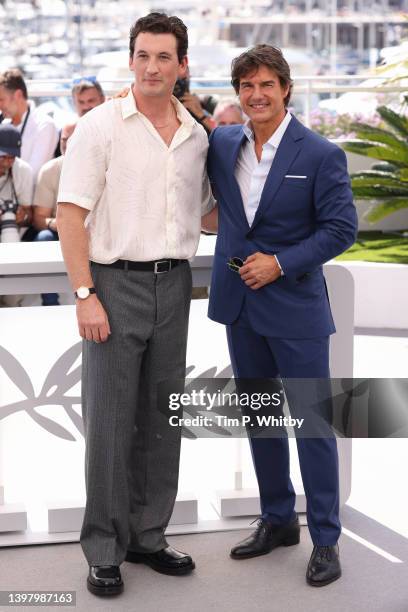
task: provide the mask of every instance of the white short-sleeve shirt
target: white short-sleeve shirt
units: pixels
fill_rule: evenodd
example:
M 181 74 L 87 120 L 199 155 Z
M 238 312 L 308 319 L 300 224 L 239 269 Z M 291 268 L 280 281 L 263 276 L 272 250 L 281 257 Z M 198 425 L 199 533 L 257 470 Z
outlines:
M 206 171 L 206 159 L 208 140 L 205 132 L 176 98 L 171 98 L 181 124 L 168 148 L 149 120 L 137 109 L 132 91 L 125 98 L 113 99 L 95 108 L 79 120 L 75 131 L 69 140 L 61 174 L 58 203 L 71 202 L 90 211 L 85 223 L 88 230 L 90 259 L 99 263 L 111 263 L 117 260 L 147 261 L 168 258 L 186 259 L 194 256 L 198 245 L 201 227 L 201 216 L 211 210 L 214 204 Z

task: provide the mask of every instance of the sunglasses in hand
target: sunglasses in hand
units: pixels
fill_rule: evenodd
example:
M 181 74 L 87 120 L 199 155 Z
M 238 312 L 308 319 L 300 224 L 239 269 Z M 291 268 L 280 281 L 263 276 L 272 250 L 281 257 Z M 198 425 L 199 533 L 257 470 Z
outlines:
M 239 269 L 244 265 L 244 261 L 241 258 L 237 257 L 230 257 L 229 261 L 227 263 L 229 269 L 235 272 L 239 273 Z

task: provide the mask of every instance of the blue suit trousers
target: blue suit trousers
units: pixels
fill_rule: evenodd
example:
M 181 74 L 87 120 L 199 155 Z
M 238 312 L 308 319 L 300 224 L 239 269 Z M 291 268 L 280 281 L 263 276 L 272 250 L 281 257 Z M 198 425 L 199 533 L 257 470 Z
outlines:
M 245 303 L 239 317 L 233 324 L 227 326 L 227 336 L 232 366 L 235 378 L 270 378 L 278 376 L 285 378 L 329 378 L 329 336 L 303 339 L 286 339 L 261 336 L 252 329 Z M 325 546 L 334 545 L 338 540 L 341 530 L 339 515 L 339 483 L 337 446 L 335 436 L 318 438 L 296 438 L 300 466 L 307 504 L 307 518 L 310 534 L 314 545 Z M 295 493 L 290 477 L 290 466 L 288 438 L 250 438 L 252 455 L 259 487 L 262 517 L 277 525 L 288 524 L 295 516 Z

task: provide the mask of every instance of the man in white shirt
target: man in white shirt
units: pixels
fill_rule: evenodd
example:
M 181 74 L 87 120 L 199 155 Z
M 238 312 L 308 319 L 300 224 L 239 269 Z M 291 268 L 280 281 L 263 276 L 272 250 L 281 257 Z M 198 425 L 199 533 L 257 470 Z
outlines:
M 10 121 L 20 132 L 22 141 L 21 152 L 21 158 L 31 166 L 35 181 L 42 165 L 53 157 L 58 141 L 58 130 L 52 119 L 47 115 L 34 107 L 33 103 L 28 100 L 27 88 L 22 75 L 18 69 L 12 69 L 0 74 L 0 111 L 4 119 Z
M 164 534 L 173 509 L 177 490 L 180 443 L 180 428 L 171 426 L 157 408 L 157 384 L 163 380 L 184 378 L 188 318 L 192 281 L 188 259 L 194 255 L 199 241 L 201 217 L 214 206 L 204 165 L 208 144 L 205 131 L 172 95 L 176 78 L 184 76 L 187 65 L 187 29 L 179 18 L 153 13 L 136 21 L 130 32 L 130 68 L 134 74 L 134 84 L 125 98 L 113 99 L 95 108 L 80 119 L 68 145 L 61 176 L 57 215 L 58 232 L 69 276 L 76 295 L 79 332 L 83 339 L 83 415 L 85 428 L 87 501 L 80 542 L 90 567 L 87 586 L 96 595 L 118 594 L 123 587 L 119 566 L 125 558 L 130 562 L 147 564 L 161 573 L 176 575 L 190 572 L 195 567 L 191 557 L 168 546 Z

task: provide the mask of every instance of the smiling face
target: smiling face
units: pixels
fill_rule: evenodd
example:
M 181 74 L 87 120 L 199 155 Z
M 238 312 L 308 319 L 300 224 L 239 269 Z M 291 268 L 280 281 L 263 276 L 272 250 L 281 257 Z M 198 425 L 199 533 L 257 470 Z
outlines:
M 239 97 L 242 110 L 250 119 L 255 129 L 257 125 L 268 124 L 272 126 L 277 126 L 283 119 L 286 113 L 284 100 L 288 93 L 290 86 L 282 87 L 278 76 L 273 70 L 262 64 L 259 68 L 241 78 L 239 84 Z
M 154 34 L 147 32 L 141 32 L 136 36 L 134 53 L 129 62 L 129 66 L 135 76 L 135 85 L 138 92 L 145 96 L 150 97 L 155 96 L 170 97 L 177 79 L 185 77 L 187 68 L 187 57 L 184 57 L 180 64 L 177 53 L 177 40 L 175 36 L 169 33 L 161 34 Z

